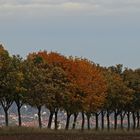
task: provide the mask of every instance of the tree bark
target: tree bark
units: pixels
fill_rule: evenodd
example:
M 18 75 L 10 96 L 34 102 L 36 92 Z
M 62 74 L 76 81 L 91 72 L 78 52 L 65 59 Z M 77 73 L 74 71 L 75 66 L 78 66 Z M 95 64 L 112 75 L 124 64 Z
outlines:
M 16 100 L 15 98 L 15 102 L 17 106 L 18 118 L 18 122 L 20 128 L 22 126 L 21 115 L 21 108 L 23 104 L 22 105 L 22 101 L 21 101 L 19 96 L 17 94 Z
M 82 123 L 81 130 L 84 130 L 85 119 L 84 112 L 82 112 Z
M 109 132 L 110 130 L 110 114 L 108 110 L 107 112 L 107 128 Z
M 21 106 L 17 106 L 18 114 L 18 119 L 19 127 L 23 126 L 22 125 L 21 117 L 21 113 L 20 109 L 21 111 Z
M 127 119 L 128 125 L 127 129 L 129 132 L 130 128 L 130 111 L 128 111 L 127 114 Z
M 77 117 L 78 117 L 78 113 L 74 113 L 74 118 L 73 125 L 72 129 L 75 129 L 76 125 Z
M 37 106 L 38 112 L 38 118 L 39 128 L 43 128 L 42 127 L 41 114 L 41 106 L 39 106 L 38 108 Z
M 133 130 L 135 130 L 136 126 L 136 119 L 135 112 L 132 112 L 133 124 Z
M 121 124 L 121 128 L 123 131 L 123 121 L 124 119 L 123 112 L 120 113 Z
M 50 114 L 48 124 L 48 129 L 51 129 L 51 126 L 54 113 L 53 111 L 50 111 Z
M 58 110 L 56 110 L 55 113 L 55 122 L 54 120 L 55 124 L 55 130 L 59 129 L 58 128 L 58 118 L 57 113 L 58 115 Z
M 91 115 L 88 113 L 86 114 L 87 118 L 87 125 L 89 131 L 90 129 L 90 119 Z
M 8 115 L 8 109 L 5 108 L 4 110 L 5 114 L 5 126 L 9 126 L 9 122 Z
M 139 128 L 140 124 L 140 120 L 139 115 L 140 117 L 139 112 L 138 110 L 137 113 L 137 128 Z
M 71 114 L 67 112 L 67 118 L 66 123 L 65 130 L 68 130 L 69 129 L 69 125 Z
M 114 130 L 118 129 L 117 128 L 117 118 L 118 114 L 117 111 L 114 111 Z
M 98 119 L 99 114 L 97 113 L 95 113 L 96 125 L 96 130 L 100 129 L 99 128 Z
M 9 126 L 8 112 L 9 109 L 13 102 L 12 100 L 11 102 L 5 101 L 1 101 L 1 104 L 3 108 L 5 115 L 5 126 Z
M 103 131 L 104 129 L 104 118 L 105 114 L 104 111 L 101 111 L 101 127 Z

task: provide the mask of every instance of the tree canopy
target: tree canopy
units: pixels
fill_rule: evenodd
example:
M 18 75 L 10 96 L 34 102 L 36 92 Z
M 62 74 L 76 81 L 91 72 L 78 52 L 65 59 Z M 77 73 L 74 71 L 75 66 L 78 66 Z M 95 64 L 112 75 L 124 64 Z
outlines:
M 125 115 L 127 114 L 128 123 L 128 127 L 130 127 L 130 116 L 132 111 L 133 125 L 135 129 L 137 121 L 137 127 L 139 127 L 140 91 L 140 69 L 133 70 L 128 68 L 123 69 L 123 65 L 119 64 L 115 66 L 107 67 L 102 67 L 87 59 L 75 57 L 67 57 L 56 52 L 41 51 L 28 54 L 27 59 L 22 59 L 19 55 L 15 56 L 16 55 L 11 56 L 8 52 L 1 44 L 0 47 L 0 103 L 5 113 L 5 122 L 8 127 L 8 111 L 14 101 L 16 103 L 17 107 L 19 122 L 20 127 L 22 123 L 20 110 L 23 104 L 27 104 L 38 109 L 38 119 L 40 128 L 42 127 L 41 114 L 41 110 L 44 105 L 50 112 L 49 120 L 48 124 L 48 128 L 51 128 L 52 119 L 55 114 L 55 129 L 57 129 L 57 115 L 59 111 L 65 111 L 67 115 L 66 126 L 68 130 L 70 118 L 73 114 L 74 118 L 73 129 L 75 126 L 76 119 L 78 114 L 82 113 L 82 128 L 84 128 L 85 119 L 85 115 L 87 116 L 88 128 L 90 128 L 90 117 L 95 115 L 96 119 L 96 128 L 98 128 L 98 117 L 101 112 L 102 116 L 102 130 L 104 127 L 104 120 L 105 114 L 107 115 L 108 127 L 110 127 L 109 120 L 111 114 L 114 114 L 114 128 L 117 129 L 117 119 L 120 114 L 121 120 L 121 126 L 123 129 L 123 120 Z

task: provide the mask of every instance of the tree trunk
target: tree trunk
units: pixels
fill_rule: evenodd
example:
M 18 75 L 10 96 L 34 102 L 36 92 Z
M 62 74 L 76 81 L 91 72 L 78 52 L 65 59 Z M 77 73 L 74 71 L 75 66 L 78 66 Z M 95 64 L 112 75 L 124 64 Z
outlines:
M 38 112 L 38 116 L 39 128 L 43 128 L 42 127 L 41 114 L 41 106 L 39 106 L 38 108 L 37 106 Z
M 104 111 L 101 111 L 101 125 L 103 131 L 104 129 L 104 118 L 105 114 Z
M 9 126 L 8 112 L 9 109 L 13 102 L 13 101 L 10 102 L 6 101 L 0 101 L 4 111 L 5 115 L 5 126 Z
M 5 114 L 5 126 L 9 126 L 9 122 L 8 115 L 8 109 L 5 108 L 4 110 Z
M 118 117 L 117 111 L 114 111 L 114 130 L 118 129 L 117 128 L 117 115 Z
M 73 125 L 72 129 L 75 129 L 76 125 L 76 121 L 78 116 L 78 113 L 74 113 L 74 118 Z
M 127 113 L 127 117 L 128 127 L 127 129 L 129 132 L 130 128 L 130 111 L 128 111 Z
M 68 113 L 67 114 L 66 126 L 65 129 L 68 130 L 69 128 L 69 124 L 71 115 L 72 114 Z
M 110 114 L 108 110 L 107 112 L 107 128 L 109 132 L 110 130 Z
M 22 125 L 21 117 L 21 113 L 20 109 L 21 111 L 21 106 L 17 106 L 18 113 L 18 117 L 19 127 L 23 126 Z
M 136 119 L 135 112 L 132 112 L 133 124 L 133 130 L 135 130 L 136 126 Z
M 137 127 L 138 129 L 140 125 L 139 112 L 140 111 L 137 111 Z
M 95 113 L 96 125 L 96 130 L 100 129 L 99 128 L 98 119 L 99 114 L 97 113 Z
M 48 129 L 51 129 L 51 126 L 54 113 L 53 111 L 50 111 L 50 114 L 48 124 Z
M 121 111 L 120 115 L 121 123 L 121 128 L 123 131 L 123 118 L 124 120 L 123 115 Z
M 84 130 L 84 126 L 85 122 L 84 112 L 82 112 L 82 123 L 81 130 Z
M 21 101 L 19 96 L 17 94 L 16 100 L 15 98 L 15 102 L 17 106 L 18 118 L 18 122 L 20 128 L 22 126 L 21 115 L 21 108 L 23 104 L 22 105 L 22 101 Z
M 87 118 L 87 125 L 89 131 L 90 129 L 90 119 L 91 115 L 88 113 L 86 114 Z
M 56 110 L 55 113 L 55 130 L 59 129 L 58 128 L 58 118 L 57 113 L 58 115 L 58 110 Z

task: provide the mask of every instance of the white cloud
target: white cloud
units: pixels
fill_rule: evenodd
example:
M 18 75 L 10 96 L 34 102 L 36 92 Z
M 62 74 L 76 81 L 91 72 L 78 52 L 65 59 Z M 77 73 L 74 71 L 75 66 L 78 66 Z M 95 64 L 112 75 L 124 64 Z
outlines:
M 12 15 L 14 16 L 22 14 L 29 14 L 29 16 L 33 16 L 42 15 L 40 16 L 47 15 L 68 15 L 66 14 L 73 15 L 84 15 L 82 14 L 89 15 L 106 15 L 113 14 L 128 13 L 126 14 L 135 13 L 140 13 L 140 0 L 0 0 L 0 16 L 3 17 L 10 15 L 11 17 Z

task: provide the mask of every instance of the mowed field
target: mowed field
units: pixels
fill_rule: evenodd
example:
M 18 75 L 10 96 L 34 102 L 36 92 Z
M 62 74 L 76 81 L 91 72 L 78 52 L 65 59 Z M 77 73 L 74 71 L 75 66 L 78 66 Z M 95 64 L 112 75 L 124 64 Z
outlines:
M 122 131 L 124 132 L 120 131 L 114 132 L 115 131 L 107 132 L 108 131 L 101 132 L 89 131 L 61 131 L 51 131 L 43 129 L 43 130 L 23 128 L 22 129 L 14 128 L 10 128 L 8 129 L 4 129 L 6 130 L 0 129 L 0 140 L 140 140 L 140 131 L 134 131 L 136 132 L 130 131 L 132 132 Z

